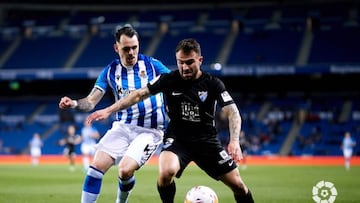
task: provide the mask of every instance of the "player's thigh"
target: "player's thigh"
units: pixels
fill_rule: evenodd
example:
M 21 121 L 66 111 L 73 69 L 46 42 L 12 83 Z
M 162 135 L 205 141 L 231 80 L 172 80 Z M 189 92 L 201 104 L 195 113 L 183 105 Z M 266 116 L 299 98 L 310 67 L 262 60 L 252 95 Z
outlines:
M 137 162 L 140 167 L 145 164 L 156 151 L 160 143 L 155 141 L 154 139 L 154 135 L 151 133 L 149 133 L 145 132 L 147 133 L 142 133 L 136 136 L 132 141 L 129 146 L 127 152 L 126 150 L 125 156 L 131 157 L 133 159 Z
M 96 148 L 97 151 L 101 151 L 106 153 L 116 160 L 120 160 L 125 154 L 125 153 L 128 149 L 129 143 L 130 141 L 128 133 L 130 133 L 120 125 L 114 125 L 114 127 L 107 131 L 97 145 Z

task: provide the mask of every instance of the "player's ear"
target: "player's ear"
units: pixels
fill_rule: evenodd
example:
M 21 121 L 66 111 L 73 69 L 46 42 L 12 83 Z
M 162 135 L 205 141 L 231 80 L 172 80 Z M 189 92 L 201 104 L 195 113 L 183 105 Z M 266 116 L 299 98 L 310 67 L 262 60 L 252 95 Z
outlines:
M 115 42 L 113 46 L 116 53 L 120 52 L 119 51 L 118 47 L 116 43 Z
M 203 56 L 199 56 L 199 60 L 200 64 L 201 65 L 203 61 Z

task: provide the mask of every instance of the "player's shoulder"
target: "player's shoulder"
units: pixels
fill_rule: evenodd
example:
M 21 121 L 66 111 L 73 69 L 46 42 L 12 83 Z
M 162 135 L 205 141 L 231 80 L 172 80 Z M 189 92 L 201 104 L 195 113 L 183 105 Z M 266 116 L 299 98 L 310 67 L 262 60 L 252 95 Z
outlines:
M 163 73 L 160 75 L 161 79 L 170 80 L 175 80 L 177 78 L 181 78 L 180 76 L 180 72 L 179 74 L 178 70 L 171 70 L 173 71 Z
M 138 60 L 141 61 L 147 61 L 152 62 L 157 61 L 155 62 L 160 62 L 158 59 L 154 58 L 154 57 L 139 53 L 138 56 Z
M 120 61 L 119 59 L 115 59 L 113 60 L 104 67 L 102 72 L 107 72 L 113 70 L 111 69 L 116 69 L 117 66 L 120 65 Z
M 204 79 L 211 80 L 218 80 L 220 79 L 216 76 L 206 71 L 202 71 L 202 76 Z
M 114 59 L 106 66 L 109 67 L 114 67 L 120 64 L 120 60 L 118 59 Z
M 223 83 L 221 79 L 218 77 L 210 73 L 206 72 L 203 71 L 202 77 L 203 79 L 204 80 L 211 83 L 218 84 L 220 83 L 221 84 Z

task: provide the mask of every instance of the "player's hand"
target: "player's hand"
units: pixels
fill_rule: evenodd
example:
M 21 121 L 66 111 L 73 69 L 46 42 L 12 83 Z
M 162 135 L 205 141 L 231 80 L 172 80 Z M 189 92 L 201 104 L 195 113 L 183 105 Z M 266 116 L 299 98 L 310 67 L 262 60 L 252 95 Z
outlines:
M 104 120 L 104 119 L 108 118 L 111 113 L 108 112 L 106 108 L 104 109 L 98 110 L 92 113 L 86 118 L 86 122 L 89 124 L 90 124 L 94 121 Z
M 66 140 L 62 139 L 61 140 L 60 139 L 58 143 L 60 146 L 64 146 L 66 144 Z
M 63 109 L 67 109 L 73 107 L 75 105 L 72 99 L 66 96 L 62 97 L 59 103 L 59 108 Z
M 241 151 L 241 149 L 238 141 L 230 141 L 227 148 L 228 150 L 229 155 L 231 156 L 233 160 L 237 162 L 243 159 L 242 149 Z

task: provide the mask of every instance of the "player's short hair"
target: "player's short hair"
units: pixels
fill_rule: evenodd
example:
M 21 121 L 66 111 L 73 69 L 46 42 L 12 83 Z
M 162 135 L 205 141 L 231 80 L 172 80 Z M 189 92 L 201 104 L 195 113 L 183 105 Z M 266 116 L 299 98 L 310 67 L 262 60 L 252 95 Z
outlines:
M 123 35 L 125 35 L 131 38 L 131 36 L 132 38 L 135 34 L 139 40 L 139 36 L 136 30 L 129 24 L 126 24 L 122 26 L 118 26 L 116 29 L 116 31 L 114 35 L 116 43 L 120 41 L 120 37 Z
M 195 39 L 191 38 L 187 38 L 180 41 L 177 46 L 175 52 L 176 50 L 176 54 L 178 51 L 182 51 L 186 54 L 188 54 L 192 51 L 193 51 L 199 55 L 200 57 L 201 53 L 201 49 L 200 45 Z

